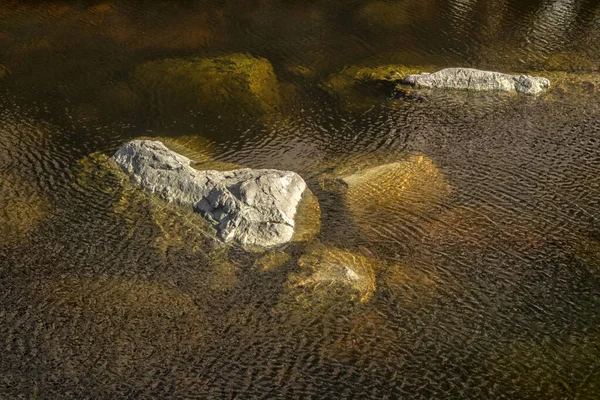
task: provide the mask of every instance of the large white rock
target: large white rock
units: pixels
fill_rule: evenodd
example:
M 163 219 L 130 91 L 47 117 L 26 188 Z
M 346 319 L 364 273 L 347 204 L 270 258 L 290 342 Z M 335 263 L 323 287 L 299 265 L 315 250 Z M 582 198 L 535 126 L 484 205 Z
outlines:
M 535 77 L 524 75 L 513 75 L 490 71 L 485 71 L 468 68 L 448 68 L 432 73 L 424 73 L 417 75 L 409 75 L 402 82 L 418 88 L 438 88 L 457 89 L 477 91 L 514 91 L 527 94 L 537 94 L 542 92 L 550 87 L 550 81 L 542 77 Z
M 191 160 L 170 150 L 159 141 L 141 140 L 134 140 L 122 146 L 112 158 L 138 185 L 170 202 L 189 207 L 216 225 L 218 234 L 225 242 L 236 241 L 243 246 L 273 247 L 289 242 L 292 238 L 294 231 L 296 209 L 306 188 L 304 180 L 295 172 L 266 169 L 240 169 L 224 172 L 208 170 L 200 171 L 190 167 Z

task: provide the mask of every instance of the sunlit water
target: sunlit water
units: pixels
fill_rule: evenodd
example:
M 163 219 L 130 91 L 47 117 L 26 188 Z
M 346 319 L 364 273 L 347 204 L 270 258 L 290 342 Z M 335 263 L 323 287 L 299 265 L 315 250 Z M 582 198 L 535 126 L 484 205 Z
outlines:
M 391 398 L 598 399 L 600 392 L 600 89 L 591 82 L 583 92 L 542 97 L 433 93 L 411 100 L 377 90 L 349 105 L 323 91 L 320 81 L 349 65 L 395 63 L 409 65 L 470 66 L 511 71 L 561 70 L 593 75 L 600 67 L 600 5 L 592 0 L 509 1 L 462 0 L 285 2 L 281 1 L 147 2 L 123 0 L 75 6 L 60 2 L 8 2 L 0 6 L 0 61 L 7 72 L 0 86 L 0 398 Z M 175 244 L 147 211 L 117 212 L 114 195 L 98 180 L 82 179 L 81 160 L 95 152 L 110 153 L 127 140 L 141 136 L 174 137 L 189 135 L 205 137 L 206 148 L 218 160 L 255 168 L 281 168 L 300 173 L 321 202 L 322 229 L 316 241 L 398 266 L 398 273 L 378 278 L 376 291 L 368 302 L 335 295 L 310 302 L 311 289 L 290 290 L 287 284 L 305 245 L 288 246 L 289 261 L 275 270 L 264 271 L 254 262 L 262 256 L 229 247 L 215 259 L 207 249 L 192 250 L 185 239 Z M 282 107 L 265 119 L 235 113 L 188 122 L 164 120 L 151 109 L 140 107 L 129 85 L 132 69 L 145 61 L 170 57 L 218 55 L 242 51 L 270 60 L 284 92 Z M 436 164 L 448 190 L 428 207 L 407 206 L 400 201 L 365 212 L 362 225 L 353 220 L 335 195 L 323 190 L 322 178 L 340 166 L 404 158 L 419 153 Z

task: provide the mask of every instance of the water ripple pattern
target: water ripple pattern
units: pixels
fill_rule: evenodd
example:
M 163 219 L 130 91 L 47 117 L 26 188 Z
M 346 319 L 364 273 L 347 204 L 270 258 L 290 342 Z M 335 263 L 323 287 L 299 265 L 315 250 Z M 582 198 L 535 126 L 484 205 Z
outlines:
M 600 4 L 594 0 L 370 0 L 290 2 L 279 0 L 167 1 L 107 0 L 101 2 L 7 1 L 0 4 L 0 399 L 146 399 L 151 398 L 218 399 L 597 399 L 600 387 Z M 216 244 L 192 215 L 138 191 L 107 159 L 126 141 L 152 137 L 189 154 L 199 168 L 276 168 L 299 172 L 320 204 L 320 231 L 316 237 L 262 253 Z M 383 65 L 429 71 L 451 66 L 475 67 L 552 76 L 554 87 L 542 96 L 401 89 L 388 81 L 367 82 L 354 71 Z M 160 75 L 136 79 L 136 70 L 162 59 Z M 219 72 L 219 64 L 228 65 L 229 76 Z

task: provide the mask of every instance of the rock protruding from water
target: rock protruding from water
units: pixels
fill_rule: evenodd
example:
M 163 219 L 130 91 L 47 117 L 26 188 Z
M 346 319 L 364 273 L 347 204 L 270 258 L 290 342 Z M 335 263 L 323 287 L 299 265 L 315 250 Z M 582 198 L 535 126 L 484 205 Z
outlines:
M 424 73 L 417 75 L 409 75 L 403 81 L 404 84 L 408 84 L 418 88 L 435 88 L 456 89 L 476 91 L 498 91 L 517 92 L 527 94 L 538 94 L 544 91 L 550 87 L 550 82 L 547 78 L 524 75 L 511 75 L 497 72 L 480 70 L 468 68 L 447 68 L 434 73 Z
M 243 246 L 258 247 L 271 247 L 284 244 L 293 239 L 296 211 L 306 187 L 304 180 L 294 172 L 269 169 L 239 169 L 230 171 L 196 170 L 190 166 L 191 160 L 170 150 L 158 141 L 136 140 L 123 145 L 115 154 L 113 158 L 121 168 L 133 178 L 135 182 L 143 188 L 162 197 L 166 201 L 189 207 L 217 226 L 217 233 L 224 242 L 235 241 Z

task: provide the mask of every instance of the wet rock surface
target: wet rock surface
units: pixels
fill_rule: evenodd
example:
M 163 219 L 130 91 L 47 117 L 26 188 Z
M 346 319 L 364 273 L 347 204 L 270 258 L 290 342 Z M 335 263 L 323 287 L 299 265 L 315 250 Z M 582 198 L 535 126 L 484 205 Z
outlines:
M 141 187 L 160 196 L 165 200 L 191 208 L 216 225 L 219 236 L 226 242 L 235 241 L 244 246 L 270 247 L 284 244 L 291 240 L 294 233 L 295 217 L 297 207 L 306 188 L 306 184 L 300 176 L 290 171 L 242 169 L 224 172 L 214 171 L 197 171 L 190 166 L 191 160 L 167 149 L 160 141 L 132 141 L 121 147 L 112 157 Z
M 468 68 L 448 68 L 432 73 L 425 73 L 418 75 L 409 75 L 403 81 L 403 83 L 419 88 L 446 89 L 455 89 L 475 91 L 498 91 L 515 92 L 527 94 L 537 94 L 541 93 L 550 87 L 550 82 L 547 78 L 522 75 L 510 75 L 497 72 L 480 70 Z

